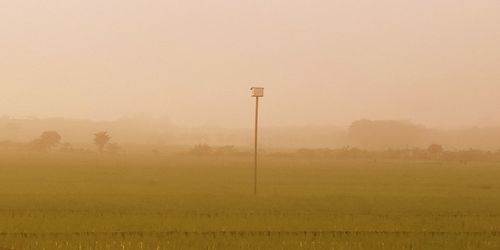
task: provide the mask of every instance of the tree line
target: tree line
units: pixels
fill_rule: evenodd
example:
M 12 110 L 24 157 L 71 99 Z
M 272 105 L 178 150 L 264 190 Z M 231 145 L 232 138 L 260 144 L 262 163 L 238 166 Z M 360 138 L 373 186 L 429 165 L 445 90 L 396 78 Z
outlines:
M 63 137 L 56 131 L 44 131 L 39 137 L 35 139 L 28 145 L 29 149 L 36 151 L 43 152 L 47 152 L 59 146 L 62 151 L 68 152 L 74 150 L 70 143 L 61 143 Z M 120 148 L 118 144 L 110 142 L 112 138 L 107 131 L 101 131 L 94 134 L 94 143 L 97 147 L 98 151 L 101 153 L 105 152 L 116 153 Z
M 465 164 L 471 161 L 500 161 L 500 150 L 496 151 L 489 151 L 474 149 L 446 150 L 441 144 L 432 144 L 425 148 L 390 149 L 382 150 L 367 150 L 348 146 L 336 149 L 331 149 L 327 148 L 321 149 L 299 149 L 288 155 L 293 155 L 301 157 L 321 157 L 341 159 L 371 159 L 375 160 L 379 159 L 420 160 L 449 161 L 456 161 Z

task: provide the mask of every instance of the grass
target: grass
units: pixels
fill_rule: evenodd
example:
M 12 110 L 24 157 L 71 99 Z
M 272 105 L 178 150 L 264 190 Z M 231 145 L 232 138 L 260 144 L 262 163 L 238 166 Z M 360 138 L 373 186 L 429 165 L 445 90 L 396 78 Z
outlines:
M 16 249 L 500 249 L 500 162 L 476 162 L 463 165 L 454 162 L 342 160 L 324 158 L 262 157 L 259 173 L 259 196 L 253 197 L 253 166 L 250 157 L 204 157 L 140 154 L 123 155 L 71 154 L 38 154 L 26 153 L 0 153 L 0 245 Z

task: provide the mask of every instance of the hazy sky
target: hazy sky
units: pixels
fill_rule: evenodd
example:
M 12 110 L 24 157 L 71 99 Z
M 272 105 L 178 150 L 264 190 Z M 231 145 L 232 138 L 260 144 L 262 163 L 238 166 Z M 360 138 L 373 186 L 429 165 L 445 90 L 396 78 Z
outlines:
M 262 124 L 268 126 L 317 124 L 330 124 L 344 126 L 357 119 L 408 119 L 431 126 L 452 127 L 500 121 L 500 0 L 376 0 L 301 0 L 253 0 L 249 1 L 221 0 L 134 1 L 130 0 L 0 0 L 0 113 L 18 117 L 29 115 L 100 119 L 110 119 L 140 113 L 167 117 L 182 125 L 236 126 L 251 127 L 254 101 L 249 96 L 249 87 L 255 84 L 266 87 L 266 95 L 262 103 Z

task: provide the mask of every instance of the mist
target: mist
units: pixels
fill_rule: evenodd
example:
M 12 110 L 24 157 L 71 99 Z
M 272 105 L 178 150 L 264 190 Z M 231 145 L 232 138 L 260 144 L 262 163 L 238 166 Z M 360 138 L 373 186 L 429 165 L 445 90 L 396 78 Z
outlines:
M 79 249 L 135 250 L 154 249 L 328 249 L 375 250 L 406 249 L 500 249 L 500 0 L 306 0 L 10 0 L 0 1 L 0 249 Z
M 145 1 L 106 1 L 4 1 L 0 3 L 1 55 L 0 94 L 0 113 L 18 118 L 33 117 L 60 117 L 109 121 L 138 114 L 167 118 L 181 126 L 192 127 L 209 126 L 231 128 L 251 128 L 253 105 L 248 88 L 257 85 L 266 87 L 266 96 L 262 101 L 262 125 L 266 127 L 313 126 L 338 126 L 346 128 L 354 121 L 361 119 L 382 120 L 407 120 L 435 128 L 460 128 L 474 126 L 489 126 L 499 124 L 497 108 L 500 104 L 500 51 L 498 47 L 500 40 L 500 2 L 487 0 L 475 1 L 285 1 L 281 0 L 237 2 L 227 0 L 207 1 Z

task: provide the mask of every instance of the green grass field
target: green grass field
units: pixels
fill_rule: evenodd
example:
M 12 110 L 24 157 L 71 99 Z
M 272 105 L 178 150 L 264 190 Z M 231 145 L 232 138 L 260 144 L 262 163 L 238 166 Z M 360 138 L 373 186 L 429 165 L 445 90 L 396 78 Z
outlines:
M 0 153 L 0 247 L 19 249 L 453 249 L 500 249 L 500 162 L 474 162 L 464 165 L 455 162 L 342 160 L 324 158 L 262 157 L 259 175 L 259 196 L 253 196 L 253 168 L 251 157 L 204 157 L 143 154 L 122 155 L 72 154 L 39 154 L 27 153 Z

